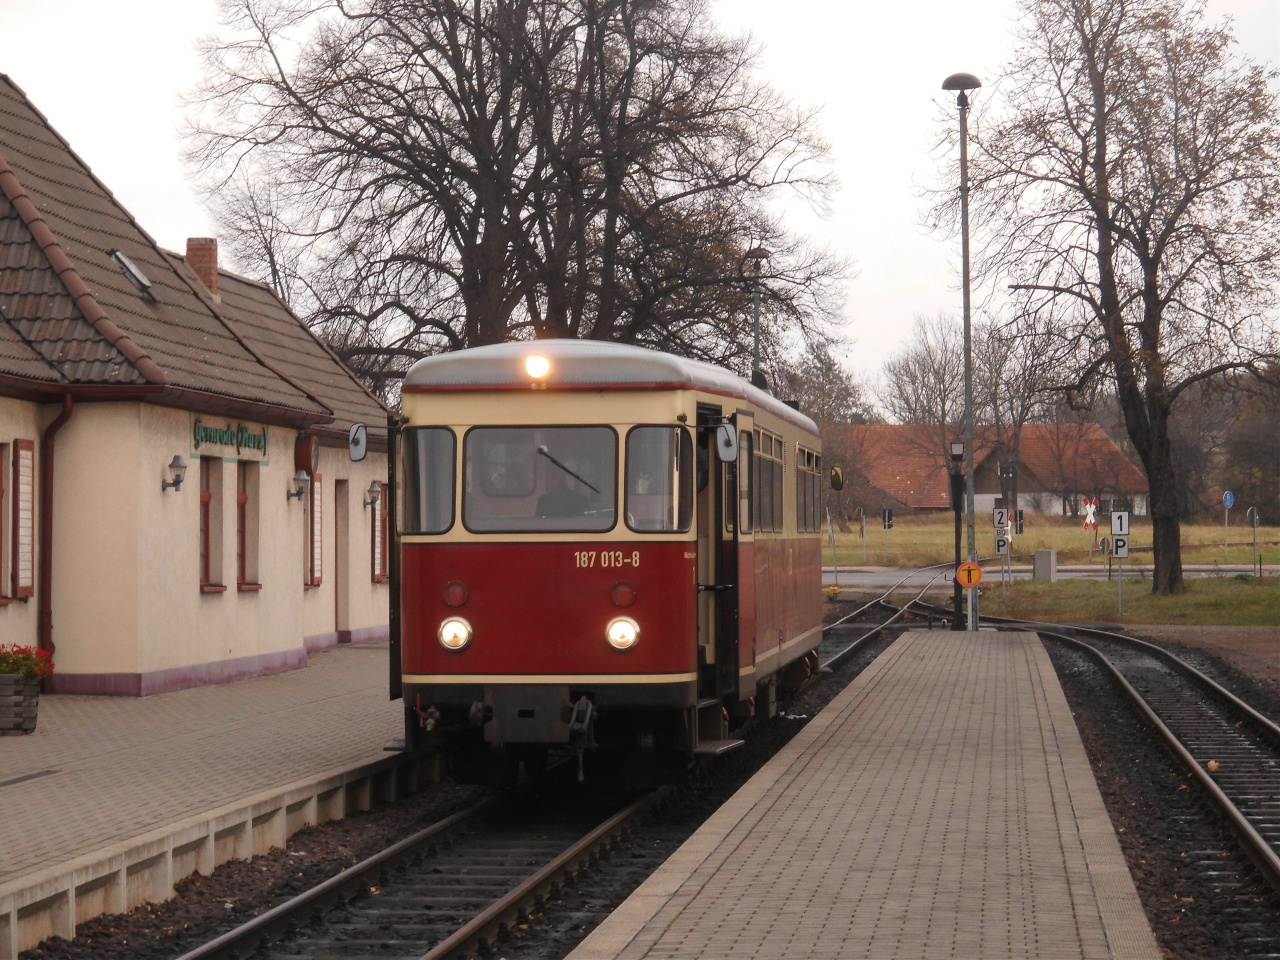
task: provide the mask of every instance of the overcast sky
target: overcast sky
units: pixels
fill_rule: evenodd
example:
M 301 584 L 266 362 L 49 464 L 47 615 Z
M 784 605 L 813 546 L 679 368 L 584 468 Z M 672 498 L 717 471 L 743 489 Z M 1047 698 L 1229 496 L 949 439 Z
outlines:
M 955 71 L 969 71 L 992 84 L 1009 52 L 1014 0 L 967 0 L 963 3 L 921 0 L 888 4 L 842 0 L 717 0 L 713 10 L 727 30 L 751 32 L 764 47 L 763 75 L 798 103 L 821 107 L 821 129 L 832 145 L 841 186 L 831 216 L 823 222 L 796 210 L 795 225 L 854 259 L 858 276 L 848 284 L 844 335 L 856 342 L 846 359 L 853 368 L 873 373 L 900 342 L 916 313 L 959 312 L 958 244 L 923 232 L 918 186 L 932 182 L 941 79 Z M 211 234 L 213 225 L 186 177 L 179 155 L 180 96 L 200 79 L 195 39 L 217 30 L 217 0 L 0 0 L 1 70 L 15 80 L 137 219 L 162 245 L 181 251 L 186 237 Z M 1232 15 L 1243 53 L 1280 65 L 1280 0 L 1208 0 L 1210 15 Z

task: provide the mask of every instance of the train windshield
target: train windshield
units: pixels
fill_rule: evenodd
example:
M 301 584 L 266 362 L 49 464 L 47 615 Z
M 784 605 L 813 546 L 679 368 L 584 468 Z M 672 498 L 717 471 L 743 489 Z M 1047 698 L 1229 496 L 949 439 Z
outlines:
M 611 427 L 478 427 L 468 431 L 464 443 L 464 484 L 463 517 L 466 528 L 474 532 L 603 532 L 612 529 L 616 523 L 617 459 L 617 435 Z
M 690 528 L 693 500 L 693 468 L 692 445 L 688 431 L 682 427 L 662 426 L 637 426 L 627 434 L 626 483 L 626 519 L 628 527 L 638 532 L 685 532 Z
M 400 533 L 436 534 L 446 532 L 453 524 L 455 441 L 453 432 L 445 427 L 406 428 L 401 435 L 401 472 L 398 485 L 400 499 L 397 516 Z

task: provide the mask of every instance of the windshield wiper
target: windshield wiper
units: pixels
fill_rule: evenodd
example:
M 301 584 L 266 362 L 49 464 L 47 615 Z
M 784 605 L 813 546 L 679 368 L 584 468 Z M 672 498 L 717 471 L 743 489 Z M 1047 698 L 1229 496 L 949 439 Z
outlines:
M 537 448 L 538 454 L 544 457 L 563 471 L 599 495 L 603 493 L 589 482 L 548 453 L 546 445 L 542 445 Z

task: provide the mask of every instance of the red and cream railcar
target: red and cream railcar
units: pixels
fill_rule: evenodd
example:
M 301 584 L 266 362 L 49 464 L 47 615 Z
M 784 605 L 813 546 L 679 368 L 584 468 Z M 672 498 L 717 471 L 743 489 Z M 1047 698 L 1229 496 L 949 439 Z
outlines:
M 463 777 L 509 782 L 519 761 L 539 763 L 549 750 L 623 759 L 629 781 L 660 780 L 681 769 L 695 752 L 712 752 L 730 745 L 729 724 L 774 704 L 779 679 L 804 673 L 803 659 L 819 642 L 822 616 L 819 523 L 821 448 L 815 424 L 795 409 L 715 366 L 630 346 L 575 340 L 545 340 L 472 349 L 419 361 L 407 375 L 402 392 L 402 425 L 396 433 L 396 543 L 393 631 L 410 739 L 447 736 Z

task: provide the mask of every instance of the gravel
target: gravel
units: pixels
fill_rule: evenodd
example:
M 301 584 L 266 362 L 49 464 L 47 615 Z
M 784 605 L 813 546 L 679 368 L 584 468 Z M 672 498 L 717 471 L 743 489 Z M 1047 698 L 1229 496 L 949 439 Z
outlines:
M 1149 921 L 1165 956 L 1194 960 L 1280 955 L 1280 900 L 1238 847 L 1230 829 L 1198 782 L 1180 766 L 1136 711 L 1122 698 L 1113 680 L 1087 655 L 1050 640 L 1046 643 L 1073 714 Z

